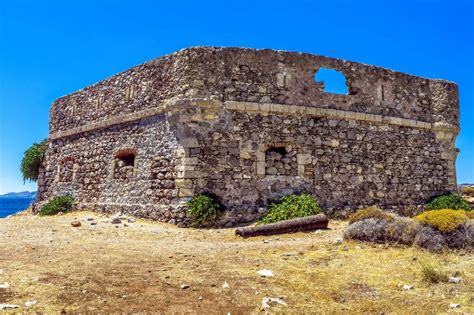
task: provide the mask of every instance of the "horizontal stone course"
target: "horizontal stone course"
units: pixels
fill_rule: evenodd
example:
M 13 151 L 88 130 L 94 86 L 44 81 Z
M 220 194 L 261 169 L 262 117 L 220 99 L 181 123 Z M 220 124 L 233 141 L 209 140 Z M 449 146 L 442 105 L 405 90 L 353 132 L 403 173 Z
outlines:
M 213 108 L 235 110 L 253 113 L 259 113 L 266 114 L 271 113 L 285 115 L 306 115 L 320 117 L 355 120 L 379 123 L 383 123 L 413 128 L 442 130 L 454 133 L 459 132 L 457 127 L 446 124 L 434 128 L 432 123 L 396 117 L 361 113 L 348 111 L 336 110 L 298 105 L 268 104 L 262 104 L 246 102 L 227 101 L 223 103 L 215 100 Z M 126 123 L 158 115 L 173 108 L 174 112 L 188 103 L 177 103 L 159 107 L 121 116 L 113 117 L 103 121 L 94 123 L 69 130 L 55 132 L 50 135 L 50 139 L 56 139 L 111 126 L 117 124 Z M 208 103 L 194 100 L 187 100 L 195 106 L 200 106 L 204 108 L 209 108 Z

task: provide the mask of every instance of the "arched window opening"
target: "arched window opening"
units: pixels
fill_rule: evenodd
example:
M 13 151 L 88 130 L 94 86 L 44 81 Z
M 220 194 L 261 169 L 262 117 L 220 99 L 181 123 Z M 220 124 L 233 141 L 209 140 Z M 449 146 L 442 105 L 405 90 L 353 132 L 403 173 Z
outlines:
M 319 68 L 314 75 L 314 80 L 318 83 L 322 83 L 324 87 L 324 92 L 336 94 L 347 94 L 348 90 L 345 76 L 339 71 L 333 69 L 325 68 Z

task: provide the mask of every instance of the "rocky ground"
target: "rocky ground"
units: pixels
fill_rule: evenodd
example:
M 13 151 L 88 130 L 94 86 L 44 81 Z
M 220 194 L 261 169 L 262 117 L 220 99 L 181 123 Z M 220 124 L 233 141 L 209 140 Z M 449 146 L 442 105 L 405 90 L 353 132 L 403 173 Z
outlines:
M 289 313 L 348 312 L 411 313 L 474 312 L 474 255 L 463 253 L 432 254 L 412 248 L 401 248 L 342 241 L 340 237 L 346 223 L 330 221 L 330 230 L 246 239 L 234 236 L 234 229 L 204 230 L 178 228 L 170 225 L 144 220 L 129 222 L 125 219 L 114 225 L 111 219 L 92 212 L 75 212 L 59 216 L 45 217 L 26 215 L 0 219 L 0 308 L 8 304 L 19 308 L 6 308 L 6 312 L 41 312 L 45 313 L 72 312 L 145 312 L 231 314 L 259 313 L 264 311 Z M 422 280 L 420 262 L 433 264 L 448 274 L 461 279 L 459 283 L 428 284 Z M 73 227 L 70 223 L 77 220 L 81 226 Z M 272 276 L 263 276 L 258 273 L 263 270 Z

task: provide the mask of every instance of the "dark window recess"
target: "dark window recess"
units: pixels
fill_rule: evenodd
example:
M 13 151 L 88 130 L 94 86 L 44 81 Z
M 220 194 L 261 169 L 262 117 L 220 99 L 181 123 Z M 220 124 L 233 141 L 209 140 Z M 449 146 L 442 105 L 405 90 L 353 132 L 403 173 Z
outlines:
M 127 167 L 128 166 L 134 166 L 135 156 L 136 155 L 128 155 L 124 156 L 117 158 L 122 162 L 123 166 Z
M 127 180 L 133 178 L 134 170 L 135 163 L 136 151 L 132 149 L 127 149 L 118 152 L 115 156 L 114 163 L 114 178 L 117 179 Z
M 297 176 L 298 167 L 297 169 L 296 151 L 293 147 L 289 146 L 272 146 L 265 152 L 266 174 L 267 175 Z
M 274 155 L 272 153 L 274 152 L 283 156 L 285 156 L 287 153 L 287 151 L 285 147 L 272 147 L 267 151 L 270 155 Z

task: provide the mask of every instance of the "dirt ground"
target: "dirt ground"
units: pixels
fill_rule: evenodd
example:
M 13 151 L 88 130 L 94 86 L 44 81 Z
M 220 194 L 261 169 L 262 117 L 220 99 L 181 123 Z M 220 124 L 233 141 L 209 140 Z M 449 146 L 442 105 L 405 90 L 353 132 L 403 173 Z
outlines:
M 400 248 L 352 242 L 338 242 L 346 222 L 330 221 L 330 230 L 244 239 L 234 236 L 234 229 L 204 230 L 178 228 L 174 226 L 145 220 L 116 225 L 110 223 L 110 218 L 91 212 L 73 212 L 61 216 L 43 217 L 28 215 L 0 219 L 0 286 L 8 282 L 8 288 L 0 288 L 0 303 L 16 304 L 21 306 L 8 312 L 75 313 L 106 313 L 117 312 L 140 313 L 233 314 L 263 313 L 262 300 L 265 296 L 279 298 L 288 305 L 272 305 L 267 311 L 277 313 L 416 313 L 474 312 L 474 255 L 458 253 L 433 254 L 412 248 Z M 420 262 L 432 263 L 449 275 L 458 274 L 462 279 L 461 283 L 428 284 L 421 279 Z M 275 276 L 265 278 L 256 273 L 262 269 L 270 269 Z M 79 227 L 72 227 L 71 222 L 76 218 L 83 224 Z M 33 306 L 25 307 L 25 302 L 38 301 Z M 450 303 L 460 304 L 459 308 L 450 309 Z M 93 218 L 97 224 L 92 226 L 88 218 Z M 403 285 L 412 285 L 413 289 L 405 290 Z

